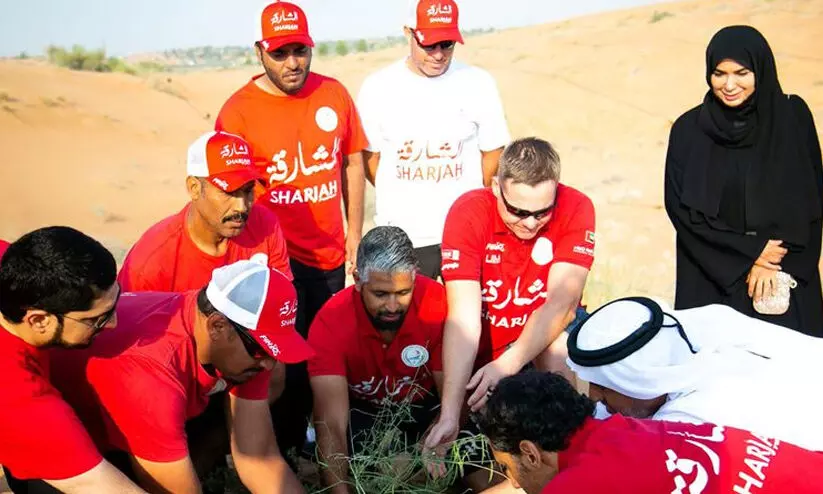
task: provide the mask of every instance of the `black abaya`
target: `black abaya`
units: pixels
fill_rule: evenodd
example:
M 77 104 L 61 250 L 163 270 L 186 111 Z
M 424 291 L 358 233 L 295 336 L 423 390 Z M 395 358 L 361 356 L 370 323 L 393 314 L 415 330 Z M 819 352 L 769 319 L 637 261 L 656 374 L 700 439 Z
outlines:
M 722 107 L 710 91 L 703 103 L 680 117 L 672 127 L 666 164 L 665 185 L 665 207 L 676 231 L 677 270 L 675 308 L 682 309 L 717 303 L 726 304 L 745 314 L 816 336 L 823 336 L 823 297 L 818 269 L 822 232 L 823 167 L 819 142 L 810 110 L 800 97 L 783 95 L 774 73 L 772 85 L 762 84 L 754 67 L 757 89 L 749 105 L 735 113 Z M 782 268 L 799 282 L 792 291 L 790 309 L 786 314 L 775 316 L 762 315 L 754 311 L 747 289 L 746 276 L 770 239 L 781 239 L 790 250 L 781 263 Z M 709 113 L 721 120 L 727 115 L 732 119 L 746 119 L 752 133 L 736 136 L 719 136 L 706 122 Z M 755 55 L 737 62 L 750 68 L 758 65 L 752 58 L 770 59 L 772 53 L 763 39 L 767 54 L 757 53 L 757 48 L 746 48 Z M 710 44 L 707 57 L 707 79 L 718 61 L 731 56 L 714 53 Z M 735 27 L 726 30 L 745 30 L 744 44 L 753 28 Z

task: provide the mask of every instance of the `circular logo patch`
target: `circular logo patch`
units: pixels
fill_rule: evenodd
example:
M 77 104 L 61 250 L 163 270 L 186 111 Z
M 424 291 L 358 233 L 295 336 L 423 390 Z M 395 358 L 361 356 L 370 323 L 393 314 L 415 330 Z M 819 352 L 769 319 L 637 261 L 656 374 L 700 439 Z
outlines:
M 538 265 L 543 266 L 549 264 L 553 259 L 553 245 L 551 241 L 544 237 L 539 237 L 535 243 L 531 255 L 533 261 Z
M 334 131 L 338 125 L 338 117 L 336 113 L 331 107 L 323 106 L 317 110 L 315 117 L 316 123 L 321 130 L 328 132 Z
M 401 357 L 403 363 L 409 367 L 418 368 L 424 365 L 429 359 L 429 353 L 427 349 L 420 345 L 409 345 L 402 350 Z

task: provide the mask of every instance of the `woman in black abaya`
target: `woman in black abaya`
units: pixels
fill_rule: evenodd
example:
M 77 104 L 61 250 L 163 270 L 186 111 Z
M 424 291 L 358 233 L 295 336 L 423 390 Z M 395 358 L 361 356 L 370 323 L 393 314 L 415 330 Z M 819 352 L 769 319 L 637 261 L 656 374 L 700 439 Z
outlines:
M 823 298 L 818 268 L 823 228 L 823 166 L 818 138 L 811 112 L 801 97 L 782 93 L 773 54 L 765 38 L 750 26 L 730 26 L 716 33 L 706 50 L 706 79 L 710 87 L 701 104 L 681 116 L 672 127 L 666 161 L 665 184 L 665 207 L 677 233 L 677 267 L 675 309 L 683 309 L 717 303 L 729 305 L 740 312 L 815 336 L 823 336 Z M 780 270 L 791 275 L 798 283 L 791 293 L 789 310 L 781 315 L 763 315 L 753 309 L 753 300 L 772 292 Z

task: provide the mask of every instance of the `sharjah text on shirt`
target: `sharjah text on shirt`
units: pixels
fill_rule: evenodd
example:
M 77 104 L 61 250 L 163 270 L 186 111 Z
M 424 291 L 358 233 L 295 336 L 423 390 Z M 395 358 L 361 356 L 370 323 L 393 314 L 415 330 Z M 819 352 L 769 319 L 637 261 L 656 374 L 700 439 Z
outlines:
M 270 202 L 277 204 L 291 204 L 311 202 L 316 203 L 327 201 L 338 197 L 339 185 L 336 175 L 326 182 L 321 184 L 303 188 L 290 188 L 278 187 L 295 181 L 298 175 L 309 176 L 319 173 L 333 171 L 337 164 L 337 158 L 340 153 L 340 138 L 335 138 L 333 148 L 330 153 L 324 145 L 319 146 L 311 156 L 313 165 L 306 165 L 302 142 L 298 141 L 297 148 L 297 155 L 292 159 L 293 166 L 289 167 L 287 151 L 283 148 L 271 158 L 272 164 L 265 169 L 269 176 L 269 184 L 275 187 L 270 192 Z
M 520 293 L 521 277 L 518 277 L 515 283 L 514 289 L 507 289 L 505 298 L 499 302 L 500 294 L 498 290 L 503 284 L 503 280 L 488 280 L 481 292 L 481 299 L 483 303 L 489 304 L 494 310 L 502 310 L 512 304 L 518 307 L 527 307 L 528 311 L 517 317 L 509 317 L 492 314 L 487 310 L 483 312 L 483 318 L 489 321 L 492 326 L 504 328 L 511 328 L 524 326 L 532 309 L 533 304 L 547 297 L 546 287 L 542 280 L 537 279 L 525 290 L 530 296 L 523 297 Z
M 710 469 L 707 469 L 704 461 L 700 461 L 694 457 L 680 457 L 671 449 L 666 450 L 666 467 L 669 472 L 675 474 L 673 480 L 675 487 L 671 494 L 701 494 L 709 484 L 709 470 L 717 478 L 721 478 L 721 457 L 706 443 L 722 444 L 725 440 L 724 427 L 714 425 L 711 436 L 700 436 L 685 432 L 668 431 L 669 434 L 690 437 L 685 442 L 696 447 L 703 453 L 698 456 L 709 459 Z M 743 460 L 744 466 L 737 474 L 735 482 L 731 491 L 738 494 L 754 494 L 764 486 L 768 467 L 772 459 L 778 452 L 779 442 L 750 432 L 751 437 L 745 441 L 746 455 Z M 691 483 L 686 480 L 686 476 L 692 477 Z
M 438 183 L 443 180 L 459 180 L 463 173 L 463 163 L 461 158 L 462 150 L 462 141 L 455 146 L 447 141 L 438 141 L 434 142 L 428 141 L 420 142 L 413 140 L 407 140 L 397 152 L 396 178 L 400 180 L 415 181 L 428 181 Z
M 386 376 L 378 380 L 376 376 L 372 376 L 369 380 L 362 381 L 358 384 L 350 384 L 349 387 L 354 394 L 374 404 L 382 404 L 383 401 L 395 401 L 395 399 L 405 389 L 413 389 L 414 379 L 408 375 L 398 379 L 393 379 L 391 383 L 389 382 L 390 378 Z M 381 390 L 385 393 L 381 397 Z

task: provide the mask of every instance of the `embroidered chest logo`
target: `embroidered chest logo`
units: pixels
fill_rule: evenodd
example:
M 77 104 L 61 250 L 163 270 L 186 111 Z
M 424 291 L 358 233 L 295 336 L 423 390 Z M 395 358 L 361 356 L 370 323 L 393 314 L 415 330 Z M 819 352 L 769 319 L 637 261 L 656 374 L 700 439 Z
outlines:
M 409 345 L 404 348 L 401 353 L 401 360 L 407 367 L 418 368 L 426 364 L 429 359 L 429 353 L 427 349 L 420 345 Z

